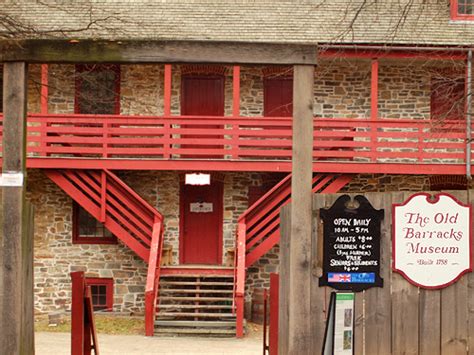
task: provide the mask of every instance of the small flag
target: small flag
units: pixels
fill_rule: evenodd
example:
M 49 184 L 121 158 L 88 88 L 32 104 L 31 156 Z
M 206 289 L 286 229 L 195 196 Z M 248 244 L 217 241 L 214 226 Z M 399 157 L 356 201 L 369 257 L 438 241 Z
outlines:
M 346 282 L 349 283 L 351 282 L 351 274 L 349 273 L 328 273 L 328 282 L 337 282 L 342 283 Z

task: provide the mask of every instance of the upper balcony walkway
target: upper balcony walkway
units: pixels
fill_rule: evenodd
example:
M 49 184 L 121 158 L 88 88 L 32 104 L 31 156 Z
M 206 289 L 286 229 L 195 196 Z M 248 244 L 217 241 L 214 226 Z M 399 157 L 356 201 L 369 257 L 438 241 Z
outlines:
M 290 172 L 292 153 L 292 117 L 242 116 L 241 103 L 249 98 L 249 71 L 242 75 L 240 65 L 233 66 L 227 91 L 232 93 L 224 116 L 197 116 L 177 114 L 171 107 L 176 101 L 171 64 L 165 64 L 163 69 L 163 114 L 159 116 L 143 115 L 110 115 L 58 114 L 48 113 L 48 87 L 53 88 L 48 82 L 48 65 L 41 65 L 41 113 L 28 114 L 27 151 L 29 168 L 45 168 L 173 170 Z M 349 70 L 342 66 L 333 69 L 334 75 L 316 77 L 315 96 L 322 103 L 352 102 L 338 118 L 338 105 L 329 113 L 320 112 L 314 119 L 313 171 L 323 173 L 457 174 L 464 176 L 474 162 L 474 147 L 467 123 L 467 103 L 464 107 L 464 113 L 455 119 L 433 119 L 433 104 L 430 110 L 430 78 L 443 71 L 437 67 L 421 75 L 418 69 L 407 71 L 407 67 L 391 67 L 390 61 L 386 62 L 379 83 L 379 62 L 375 53 L 368 53 L 365 67 L 356 66 Z M 457 59 L 462 79 L 465 57 L 457 55 L 443 56 L 439 53 L 425 58 L 423 53 L 415 53 L 413 58 L 409 56 L 408 64 L 415 59 L 433 59 L 433 63 L 447 60 L 449 69 Z M 359 76 L 348 81 L 341 81 L 338 76 L 350 76 L 355 73 Z M 63 87 L 62 80 L 56 79 L 58 92 Z M 396 53 L 386 60 L 401 60 Z M 134 92 L 135 87 L 129 85 L 128 90 L 139 96 L 140 92 Z M 355 59 L 365 58 L 365 53 L 356 54 Z M 400 102 L 409 108 L 402 112 Z M 353 53 L 342 54 L 352 60 Z M 415 105 L 421 96 L 422 106 Z M 326 58 L 331 58 L 331 52 L 326 52 Z M 334 53 L 337 60 L 342 53 Z M 50 96 L 57 101 L 57 93 Z M 467 98 L 468 85 L 464 84 Z M 400 82 L 408 83 L 404 89 Z M 334 93 L 333 97 L 327 97 L 328 93 Z M 347 71 L 342 75 L 339 70 Z
M 88 168 L 166 170 L 276 171 L 291 172 L 292 138 L 292 118 L 243 117 L 163 116 L 156 117 L 136 116 L 29 114 L 28 119 L 28 130 L 27 167 L 32 168 Z M 467 154 L 466 121 L 446 121 L 441 123 L 428 120 L 371 118 L 362 119 L 314 118 L 314 172 L 363 173 L 442 174 L 466 174 L 466 158 L 474 164 L 474 147 Z

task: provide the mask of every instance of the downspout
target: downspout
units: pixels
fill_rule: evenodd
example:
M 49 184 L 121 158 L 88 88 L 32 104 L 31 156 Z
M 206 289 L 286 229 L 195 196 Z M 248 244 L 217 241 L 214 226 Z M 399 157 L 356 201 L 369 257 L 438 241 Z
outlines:
M 471 167 L 471 157 L 472 135 L 472 109 L 471 105 L 472 101 L 472 87 L 471 89 L 472 81 L 472 49 L 470 49 L 468 53 L 467 66 L 467 78 L 466 83 L 467 87 L 466 94 L 466 123 L 467 127 L 466 132 L 466 176 L 468 180 L 472 180 Z

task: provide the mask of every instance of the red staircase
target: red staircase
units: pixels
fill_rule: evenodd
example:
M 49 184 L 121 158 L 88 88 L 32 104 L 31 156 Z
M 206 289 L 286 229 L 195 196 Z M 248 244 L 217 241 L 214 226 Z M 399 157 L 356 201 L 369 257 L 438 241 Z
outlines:
M 237 336 L 243 336 L 243 309 L 245 286 L 245 269 L 252 265 L 279 242 L 280 236 L 280 208 L 291 201 L 291 174 L 290 174 L 269 191 L 249 208 L 246 212 L 239 217 L 237 229 L 237 239 L 235 273 L 234 305 L 237 313 Z M 336 193 L 350 181 L 351 177 L 347 175 L 333 174 L 316 174 L 313 178 L 312 189 L 313 193 Z
M 163 216 L 154 208 L 114 174 L 107 170 L 91 170 L 71 169 L 69 170 L 46 170 L 46 175 L 92 216 L 102 223 L 112 233 L 141 258 L 149 264 L 147 278 L 145 298 L 145 312 L 146 334 L 153 335 L 153 324 L 155 316 L 155 307 L 159 286 L 160 264 L 161 252 L 163 244 Z

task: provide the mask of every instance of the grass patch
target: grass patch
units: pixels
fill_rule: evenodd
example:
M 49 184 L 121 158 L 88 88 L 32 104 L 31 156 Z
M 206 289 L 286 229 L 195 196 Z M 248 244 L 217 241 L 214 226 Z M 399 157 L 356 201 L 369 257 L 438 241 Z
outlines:
M 136 335 L 144 335 L 144 322 L 143 317 L 134 317 L 116 316 L 97 314 L 95 316 L 95 322 L 98 334 Z M 70 317 L 65 318 L 63 323 L 56 326 L 49 326 L 47 316 L 36 316 L 35 321 L 35 332 L 66 332 L 70 333 L 71 330 Z

